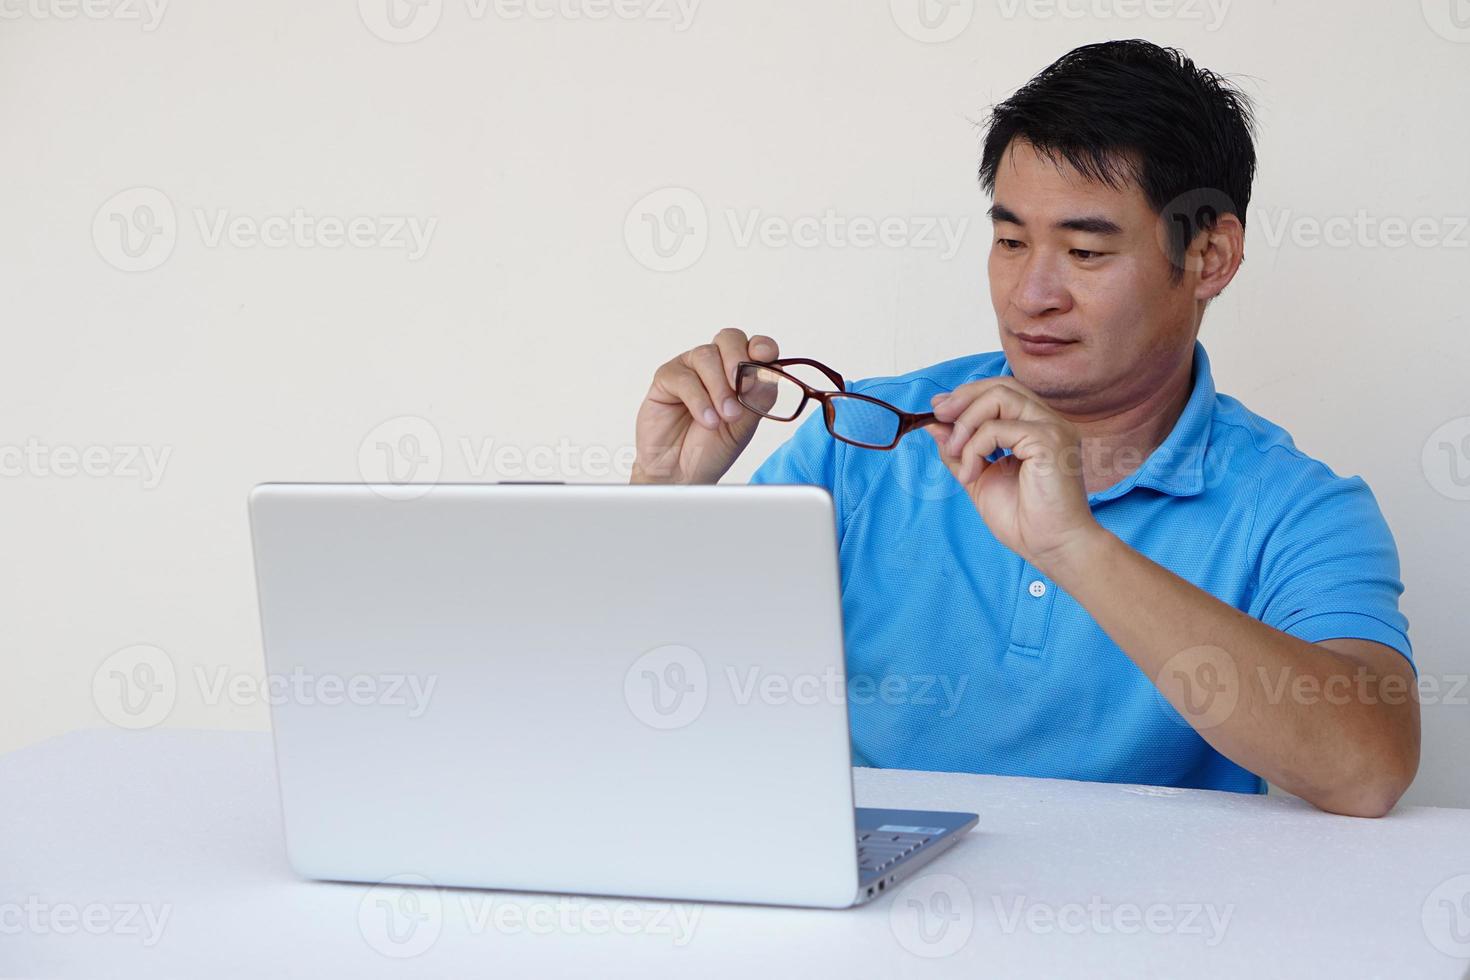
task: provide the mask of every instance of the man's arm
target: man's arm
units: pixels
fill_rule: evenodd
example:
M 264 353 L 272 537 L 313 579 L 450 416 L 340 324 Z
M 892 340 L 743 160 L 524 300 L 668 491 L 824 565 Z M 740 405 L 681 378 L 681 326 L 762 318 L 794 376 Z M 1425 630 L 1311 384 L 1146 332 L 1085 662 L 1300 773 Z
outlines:
M 1332 639 L 1313 644 L 1279 631 L 1234 608 L 1137 552 L 1099 525 L 1073 540 L 1041 569 L 1080 603 L 1212 746 L 1239 765 L 1323 809 L 1347 815 L 1375 817 L 1387 814 L 1413 780 L 1419 762 L 1420 728 L 1415 674 L 1403 655 L 1368 639 Z
M 1077 429 L 1010 377 L 973 382 L 935 400 L 936 423 L 926 426 L 948 468 L 965 489 L 991 532 L 1072 595 L 1208 742 L 1239 765 L 1331 812 L 1378 817 L 1389 811 L 1413 779 L 1419 760 L 1419 711 L 1415 678 L 1406 659 L 1388 646 L 1362 639 L 1330 639 L 1314 644 L 1282 632 L 1221 601 L 1135 551 L 1098 524 L 1089 508 L 1080 470 L 1063 461 L 1080 458 Z M 989 463 L 986 458 L 1003 447 L 1012 453 Z

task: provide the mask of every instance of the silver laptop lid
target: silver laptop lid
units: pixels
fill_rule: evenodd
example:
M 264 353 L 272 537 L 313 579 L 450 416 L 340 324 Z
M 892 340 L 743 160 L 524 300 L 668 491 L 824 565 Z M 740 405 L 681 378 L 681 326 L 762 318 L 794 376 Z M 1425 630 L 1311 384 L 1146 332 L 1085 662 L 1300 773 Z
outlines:
M 304 876 L 363 882 L 416 874 L 438 885 L 838 907 L 850 904 L 858 888 L 833 508 L 826 491 L 810 487 L 439 486 L 432 488 L 276 484 L 257 487 L 249 503 L 267 667 L 282 692 L 272 710 L 289 858 Z

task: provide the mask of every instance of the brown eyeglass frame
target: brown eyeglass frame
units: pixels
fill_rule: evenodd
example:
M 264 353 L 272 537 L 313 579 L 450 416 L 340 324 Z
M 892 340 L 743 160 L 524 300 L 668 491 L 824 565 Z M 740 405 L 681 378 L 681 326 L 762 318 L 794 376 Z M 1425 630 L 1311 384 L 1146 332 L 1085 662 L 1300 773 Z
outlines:
M 933 413 L 910 413 L 882 400 L 858 393 L 845 391 L 845 382 L 840 374 L 818 361 L 806 358 L 783 358 L 770 361 L 740 361 L 735 372 L 735 395 L 740 404 L 752 412 L 775 421 L 796 421 L 812 399 L 822 404 L 824 422 L 830 434 L 837 440 L 860 448 L 884 450 L 893 449 L 909 432 L 937 420 Z M 878 405 L 896 414 L 900 420 L 897 432 L 892 442 L 884 446 L 877 446 L 845 438 L 835 431 L 835 409 L 832 404 L 834 398 L 856 399 Z M 761 411 L 746 403 L 740 389 L 741 374 L 747 366 L 760 369 L 773 370 L 802 389 L 804 398 L 789 419 Z M 828 392 L 813 388 L 798 378 L 781 369 L 793 365 L 808 366 L 819 371 L 833 383 L 835 390 Z

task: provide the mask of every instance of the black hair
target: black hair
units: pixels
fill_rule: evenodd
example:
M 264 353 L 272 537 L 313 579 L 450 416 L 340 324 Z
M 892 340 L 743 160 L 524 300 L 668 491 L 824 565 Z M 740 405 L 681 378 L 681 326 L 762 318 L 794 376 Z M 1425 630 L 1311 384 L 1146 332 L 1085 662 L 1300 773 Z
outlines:
M 1167 250 L 1175 285 L 1182 280 L 1184 252 L 1200 231 L 1213 228 L 1220 213 L 1233 213 L 1244 227 L 1256 164 L 1254 142 L 1255 122 L 1251 100 L 1216 73 L 1197 67 L 1184 53 L 1137 38 L 1084 45 L 1068 52 L 991 110 L 987 123 L 979 173 L 982 186 L 993 198 L 997 168 L 1013 140 L 1025 141 L 1054 162 L 1063 160 L 1087 177 L 1121 190 L 1130 182 L 1138 186 L 1168 229 Z

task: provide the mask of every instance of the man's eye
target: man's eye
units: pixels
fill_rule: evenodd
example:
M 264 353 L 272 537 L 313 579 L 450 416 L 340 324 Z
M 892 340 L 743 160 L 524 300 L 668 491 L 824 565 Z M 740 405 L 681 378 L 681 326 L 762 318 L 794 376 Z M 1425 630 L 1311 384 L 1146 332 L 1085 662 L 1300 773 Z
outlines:
M 1004 250 L 1010 251 L 1014 250 L 1022 245 L 1019 241 L 1007 239 L 998 239 L 998 244 L 1000 244 Z
M 1071 253 L 1084 260 L 1090 259 L 1103 254 L 1099 252 L 1081 249 L 1072 249 Z

